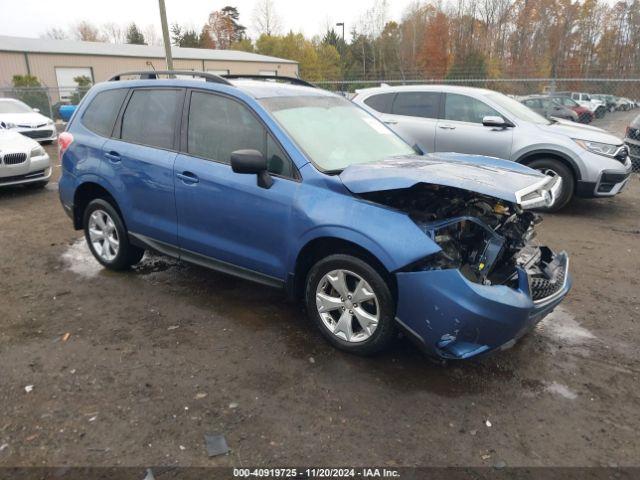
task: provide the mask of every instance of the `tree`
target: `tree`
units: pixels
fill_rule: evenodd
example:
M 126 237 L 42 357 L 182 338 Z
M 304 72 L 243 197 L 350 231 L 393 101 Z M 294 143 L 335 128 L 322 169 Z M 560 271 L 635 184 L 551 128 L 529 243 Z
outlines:
M 87 21 L 80 21 L 71 27 L 71 31 L 73 36 L 76 40 L 84 41 L 97 42 L 103 42 L 104 40 L 99 31 L 97 27 L 91 23 Z
M 216 45 L 211 36 L 209 27 L 206 23 L 202 29 L 198 41 L 198 47 L 208 49 L 215 49 Z
M 103 25 L 101 30 L 106 41 L 117 44 L 122 44 L 126 43 L 127 37 L 126 32 L 126 28 L 113 22 L 110 22 Z
M 238 15 L 237 10 L 232 7 L 226 7 L 221 10 L 212 12 L 209 16 L 209 19 L 207 24 L 210 35 L 215 45 L 215 48 L 222 49 L 229 49 L 231 44 L 243 38 L 245 28 L 237 23 Z
M 254 52 L 255 50 L 252 41 L 248 38 L 244 38 L 240 40 L 231 44 L 230 48 L 231 50 L 235 50 L 249 52 Z
M 449 50 L 449 26 L 447 16 L 442 12 L 438 12 L 428 20 L 424 30 L 424 36 L 418 58 L 424 72 L 428 77 L 441 79 L 444 78 L 448 71 L 450 55 Z
M 46 89 L 42 87 L 40 82 L 37 77 L 30 75 L 14 75 L 12 78 L 13 91 L 11 96 L 18 99 L 33 108 L 37 108 L 42 112 L 47 112 L 51 113 L 50 101 Z
M 72 95 L 69 102 L 73 105 L 78 105 L 79 103 L 91 87 L 92 83 L 91 78 L 83 75 L 83 76 L 74 77 L 73 79 L 77 86 L 76 91 Z
M 57 40 L 65 40 L 69 38 L 68 34 L 63 30 L 61 28 L 53 27 L 45 32 L 42 36 L 42 38 L 47 38 Z
M 126 44 L 135 44 L 146 45 L 144 36 L 135 23 L 131 23 L 128 28 L 126 38 Z
M 234 34 L 234 41 L 242 40 L 246 35 L 246 27 L 239 23 L 239 13 L 237 7 L 225 6 L 221 11 L 223 15 L 227 16 L 230 20 L 233 26 Z
M 174 23 L 171 27 L 171 38 L 172 44 L 179 47 L 192 48 L 200 48 L 200 38 L 195 30 L 186 28 L 184 29 L 178 24 Z
M 475 79 L 482 79 L 487 78 L 487 68 L 485 55 L 475 50 L 472 50 L 462 56 L 457 57 L 448 72 L 446 78 L 450 80 Z M 483 86 L 480 84 L 474 83 L 473 86 Z
M 273 0 L 258 0 L 254 8 L 253 15 L 253 26 L 259 35 L 277 35 L 280 31 L 282 22 L 278 13 L 276 10 Z

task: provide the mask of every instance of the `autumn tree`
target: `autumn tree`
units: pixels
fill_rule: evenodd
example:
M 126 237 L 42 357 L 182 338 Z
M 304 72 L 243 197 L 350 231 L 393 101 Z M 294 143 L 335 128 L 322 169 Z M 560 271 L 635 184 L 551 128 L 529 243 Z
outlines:
M 443 12 L 439 11 L 431 15 L 425 26 L 422 43 L 419 52 L 418 61 L 427 77 L 440 79 L 444 78 L 447 73 L 450 64 L 449 37 L 449 24 L 447 16 Z

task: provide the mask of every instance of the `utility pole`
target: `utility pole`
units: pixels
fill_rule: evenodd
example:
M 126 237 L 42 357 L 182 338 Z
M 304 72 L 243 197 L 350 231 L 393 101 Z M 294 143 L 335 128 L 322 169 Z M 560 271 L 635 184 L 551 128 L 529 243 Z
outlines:
M 164 45 L 166 58 L 167 70 L 173 70 L 173 63 L 171 49 L 171 45 L 169 35 L 168 24 L 167 20 L 165 4 L 164 0 L 159 0 L 159 5 L 163 38 Z
M 342 42 L 340 56 L 341 56 L 342 78 L 341 91 L 343 91 L 344 90 L 345 72 L 344 73 L 345 65 L 345 59 L 344 59 L 346 43 L 345 42 L 345 26 L 344 22 L 339 22 L 335 24 L 337 25 L 336 26 L 342 27 Z

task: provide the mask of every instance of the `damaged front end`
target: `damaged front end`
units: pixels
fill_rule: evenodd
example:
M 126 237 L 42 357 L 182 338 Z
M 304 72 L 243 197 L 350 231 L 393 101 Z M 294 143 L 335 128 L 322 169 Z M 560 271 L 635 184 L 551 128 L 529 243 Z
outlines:
M 439 251 L 415 262 L 395 273 L 398 283 L 398 322 L 419 339 L 428 352 L 444 358 L 467 358 L 497 348 L 510 346 L 554 308 L 569 290 L 571 282 L 568 270 L 568 258 L 565 253 L 555 254 L 547 247 L 537 245 L 535 227 L 542 219 L 529 209 L 550 202 L 558 189 L 558 178 L 545 177 L 523 191 L 515 192 L 516 202 L 450 186 L 421 183 L 405 188 L 360 193 L 364 199 L 405 212 L 424 233 L 440 247 Z

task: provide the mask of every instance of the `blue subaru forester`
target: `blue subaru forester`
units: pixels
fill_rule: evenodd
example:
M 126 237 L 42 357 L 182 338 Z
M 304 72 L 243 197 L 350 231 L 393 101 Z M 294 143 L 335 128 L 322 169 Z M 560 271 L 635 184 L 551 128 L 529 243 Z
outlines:
M 560 187 L 558 177 L 549 177 L 519 164 L 486 157 L 452 154 L 429 155 L 405 143 L 383 123 L 344 98 L 296 79 L 278 77 L 262 80 L 191 72 L 130 72 L 93 87 L 79 105 L 59 143 L 63 171 L 59 184 L 60 198 L 76 229 L 82 229 L 94 257 L 107 268 L 121 271 L 140 261 L 147 249 L 285 290 L 290 297 L 303 299 L 310 318 L 333 345 L 349 352 L 369 354 L 384 348 L 400 328 L 432 356 L 459 360 L 511 345 L 558 305 L 571 287 L 567 255 L 534 243 L 534 226 L 540 219 L 531 209 L 551 204 Z

